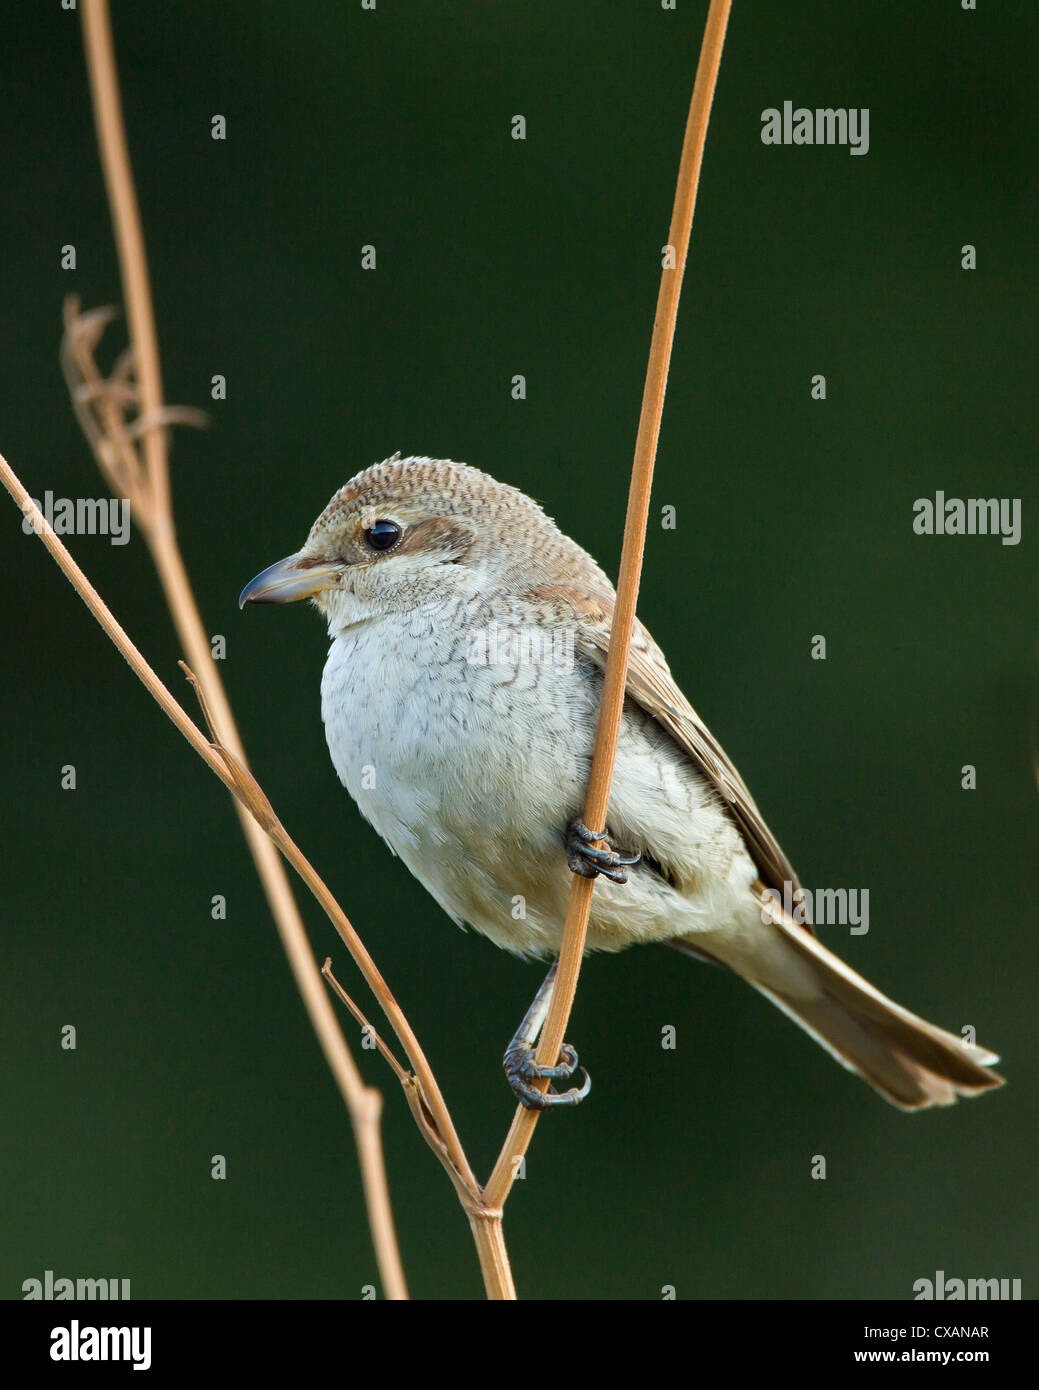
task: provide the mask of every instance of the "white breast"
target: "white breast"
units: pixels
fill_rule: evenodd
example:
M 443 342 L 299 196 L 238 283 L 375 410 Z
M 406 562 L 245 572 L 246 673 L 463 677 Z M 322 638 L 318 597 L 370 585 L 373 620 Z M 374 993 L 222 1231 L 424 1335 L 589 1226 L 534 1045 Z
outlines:
M 578 738 L 564 668 L 532 662 L 512 664 L 480 661 L 479 634 L 453 611 L 421 609 L 357 625 L 334 638 L 322 678 L 322 712 L 330 754 L 338 775 L 364 815 L 452 917 L 470 924 L 512 949 L 540 949 L 546 944 L 527 940 L 542 933 L 536 922 L 512 917 L 515 895 L 523 892 L 531 872 L 563 871 L 561 806 L 579 807 L 584 791 L 575 744 Z
M 322 714 L 333 765 L 361 811 L 448 914 L 515 952 L 547 954 L 558 949 L 570 880 L 562 840 L 568 822 L 584 806 L 599 688 L 586 669 L 561 659 L 484 663 L 461 610 L 439 607 L 388 616 L 350 627 L 333 640 L 322 679 Z M 604 950 L 711 926 L 733 889 L 726 881 L 742 846 L 734 826 L 714 804 L 704 782 L 657 726 L 635 714 L 625 719 L 611 801 L 611 826 L 626 846 L 677 845 L 689 852 L 688 879 L 700 887 L 683 895 L 643 870 L 621 888 L 599 879 L 588 944 Z M 747 882 L 753 871 L 748 858 L 737 876 Z

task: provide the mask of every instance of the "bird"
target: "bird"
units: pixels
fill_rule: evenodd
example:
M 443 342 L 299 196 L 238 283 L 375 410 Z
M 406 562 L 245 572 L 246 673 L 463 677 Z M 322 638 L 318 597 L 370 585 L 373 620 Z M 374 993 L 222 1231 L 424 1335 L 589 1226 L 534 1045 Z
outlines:
M 660 649 L 642 623 L 635 622 L 606 826 L 586 827 L 582 820 L 615 601 L 614 587 L 596 561 L 523 492 L 466 463 L 397 453 L 360 471 L 333 495 L 299 550 L 265 569 L 243 588 L 238 606 L 311 600 L 327 622 L 330 645 L 321 680 L 321 712 L 332 765 L 360 811 L 450 918 L 518 956 L 554 962 L 504 1056 L 505 1074 L 519 1102 L 534 1110 L 574 1104 L 588 1094 L 590 1077 L 562 1092 L 552 1084 L 578 1072 L 577 1051 L 566 1042 L 553 1066 L 538 1065 L 533 1049 L 552 994 L 572 873 L 596 877 L 585 949 L 613 953 L 636 944 L 662 943 L 736 973 L 890 1103 L 907 1111 L 948 1104 L 1001 1085 L 996 1054 L 920 1018 L 886 997 L 821 943 L 803 910 L 803 887 L 736 768 L 682 693 Z

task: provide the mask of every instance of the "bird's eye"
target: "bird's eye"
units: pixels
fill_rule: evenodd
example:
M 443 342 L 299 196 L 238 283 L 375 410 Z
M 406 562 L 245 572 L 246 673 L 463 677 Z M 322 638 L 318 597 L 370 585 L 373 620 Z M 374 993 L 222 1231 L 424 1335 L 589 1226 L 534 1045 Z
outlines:
M 395 522 L 381 518 L 364 530 L 364 539 L 369 548 L 380 552 L 389 550 L 398 542 L 402 534 L 402 527 Z

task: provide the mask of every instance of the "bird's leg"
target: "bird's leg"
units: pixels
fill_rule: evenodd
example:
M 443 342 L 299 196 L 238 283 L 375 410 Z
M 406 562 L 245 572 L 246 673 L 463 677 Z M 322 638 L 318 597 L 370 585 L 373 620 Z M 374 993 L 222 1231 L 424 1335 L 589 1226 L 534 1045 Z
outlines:
M 553 964 L 505 1053 L 504 1068 L 510 1084 L 521 1104 L 530 1110 L 577 1104 L 589 1094 L 591 1083 L 587 1071 L 581 1068 L 584 1079 L 581 1085 L 560 1094 L 549 1087 L 544 1093 L 531 1083 L 536 1080 L 556 1080 L 570 1078 L 578 1067 L 578 1054 L 571 1044 L 563 1043 L 556 1066 L 541 1066 L 536 1062 L 534 1047 L 550 1007 L 558 963 Z M 575 818 L 567 828 L 566 843 L 568 863 L 571 871 L 592 879 L 601 874 L 618 884 L 627 883 L 626 868 L 636 865 L 641 860 L 641 852 L 629 853 L 614 849 L 605 832 L 590 831 L 580 818 Z M 609 848 L 596 848 L 598 842 L 604 842 Z
M 549 1088 L 544 1093 L 530 1083 L 536 1079 L 552 1080 L 570 1078 L 579 1064 L 576 1049 L 569 1044 L 562 1045 L 557 1066 L 539 1066 L 535 1059 L 534 1046 L 550 1007 L 558 961 L 553 964 L 505 1053 L 504 1068 L 509 1083 L 521 1104 L 530 1110 L 577 1104 L 589 1094 L 591 1082 L 586 1070 L 581 1068 L 584 1078 L 582 1086 L 560 1093 Z
M 641 852 L 630 853 L 614 850 L 605 830 L 598 833 L 589 830 L 580 819 L 576 817 L 568 827 L 566 839 L 567 858 L 570 870 L 587 878 L 594 878 L 600 874 L 619 884 L 627 883 L 625 868 L 635 866 L 641 859 Z M 594 847 L 598 841 L 605 842 L 610 848 L 602 849 Z

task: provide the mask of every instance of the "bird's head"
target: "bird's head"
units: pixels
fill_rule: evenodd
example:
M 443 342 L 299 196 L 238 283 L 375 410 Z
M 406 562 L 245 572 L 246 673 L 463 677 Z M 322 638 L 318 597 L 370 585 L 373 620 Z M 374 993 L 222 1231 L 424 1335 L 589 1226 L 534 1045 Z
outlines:
M 492 586 L 526 585 L 549 576 L 556 559 L 588 560 L 529 497 L 472 467 L 451 461 L 396 455 L 357 474 L 337 492 L 315 522 L 302 549 L 260 572 L 243 590 L 238 603 L 285 603 L 311 597 L 327 619 L 332 630 L 396 611 L 408 611 L 424 601 L 449 592 L 477 592 Z

